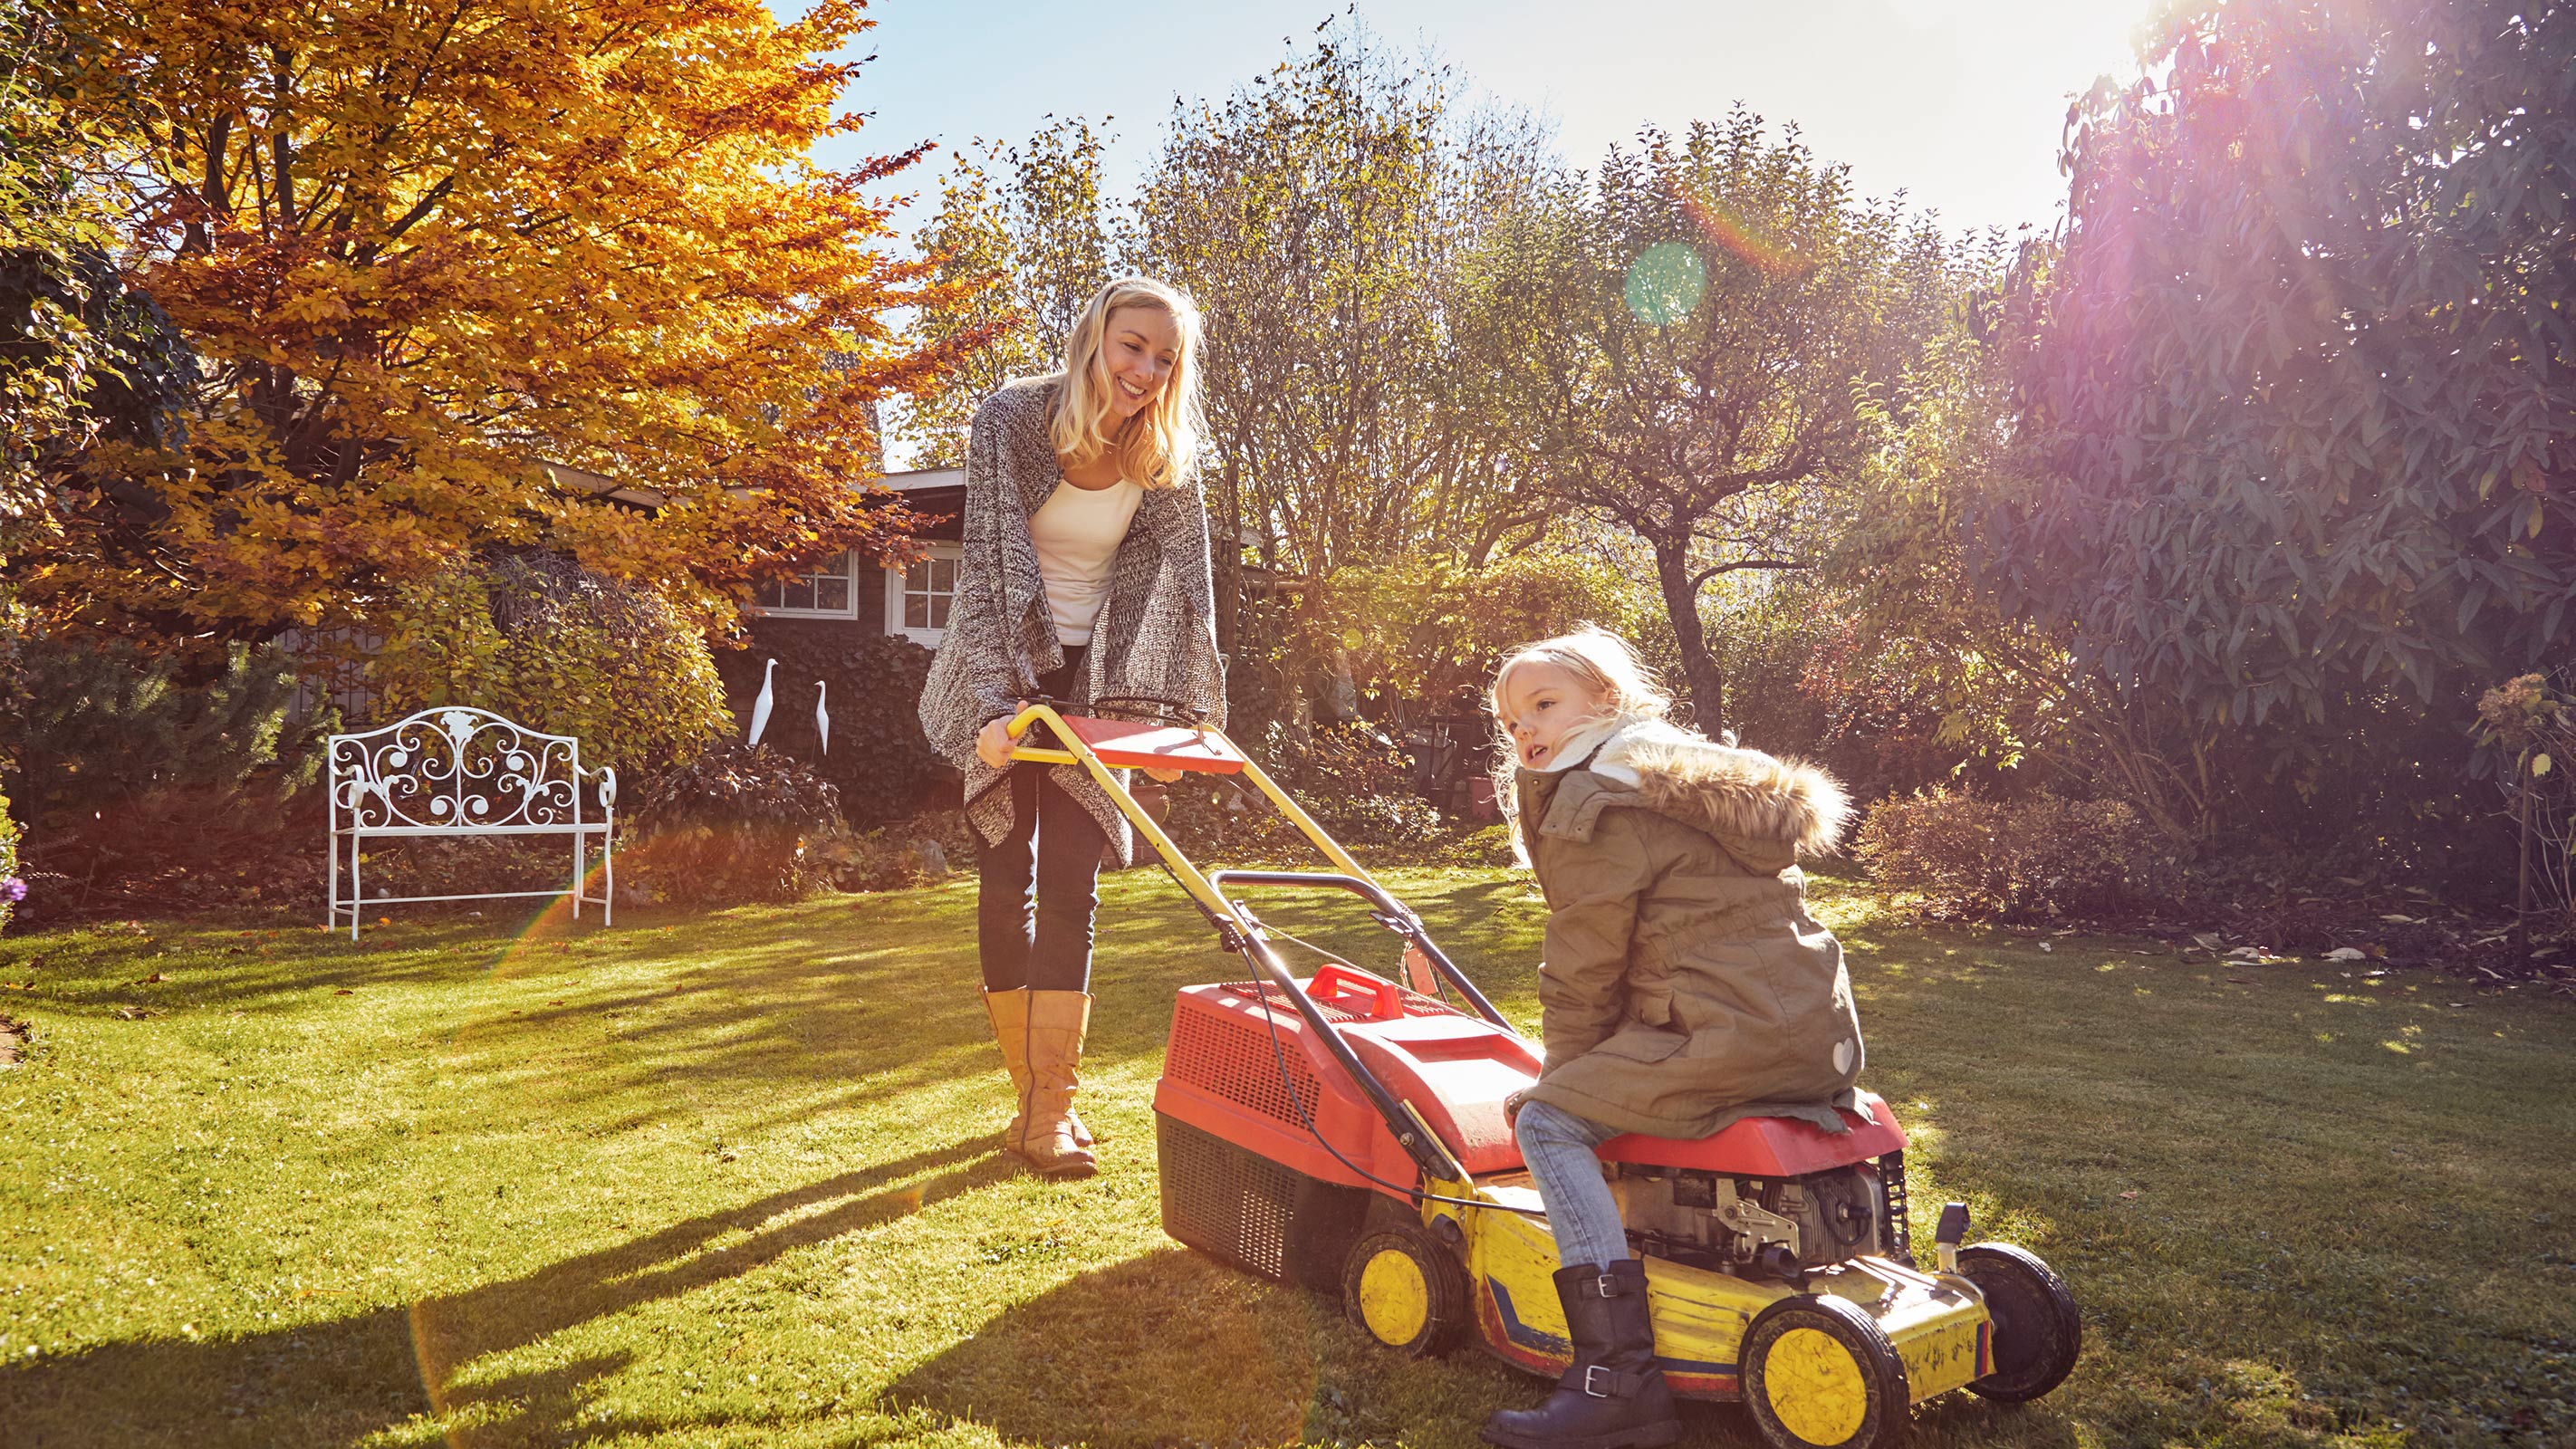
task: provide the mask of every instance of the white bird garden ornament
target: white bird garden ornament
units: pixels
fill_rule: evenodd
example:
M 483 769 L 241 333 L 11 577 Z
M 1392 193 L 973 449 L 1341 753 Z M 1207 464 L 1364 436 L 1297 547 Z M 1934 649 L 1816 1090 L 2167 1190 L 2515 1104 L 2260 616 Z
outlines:
M 815 719 L 822 754 L 828 755 L 830 728 L 830 719 L 826 707 L 827 681 L 817 680 L 818 692 Z
M 772 657 L 766 663 L 762 688 L 754 703 L 746 743 L 747 747 L 758 746 L 773 709 L 773 677 L 777 661 Z

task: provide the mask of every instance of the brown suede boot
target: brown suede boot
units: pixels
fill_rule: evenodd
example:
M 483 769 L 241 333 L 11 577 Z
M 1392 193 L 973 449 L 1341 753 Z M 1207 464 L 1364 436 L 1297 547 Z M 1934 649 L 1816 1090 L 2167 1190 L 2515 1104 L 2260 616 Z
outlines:
M 1003 1135 L 1003 1142 L 1014 1151 L 1027 1126 L 1030 1079 L 1027 1048 L 1029 991 L 1023 988 L 1000 992 L 981 990 L 1013 1090 L 1015 1112 Z M 1088 1150 L 1095 1142 L 1080 1118 L 1068 1111 L 1074 1143 Z
M 1013 1146 L 1042 1175 L 1052 1177 L 1087 1177 L 1097 1170 L 1096 1158 L 1074 1139 L 1072 1105 L 1091 1003 L 1089 993 L 1033 990 L 1028 993 L 1028 1025 L 1025 1040 L 1031 1081 L 1025 1100 L 1027 1120 Z

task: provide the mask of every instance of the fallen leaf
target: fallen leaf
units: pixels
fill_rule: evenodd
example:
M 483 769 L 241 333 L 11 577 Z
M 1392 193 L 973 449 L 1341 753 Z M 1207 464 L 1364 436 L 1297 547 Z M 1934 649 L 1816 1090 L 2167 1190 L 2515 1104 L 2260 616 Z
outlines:
M 2139 1191 L 2135 1190 L 2129 1190 L 2119 1194 L 2120 1198 L 2125 1201 L 2137 1199 L 2140 1195 Z
M 166 979 L 163 973 L 156 971 L 145 978 L 145 984 L 160 984 Z
M 2195 943 L 2203 947 L 2214 951 L 2220 949 L 2223 943 L 2221 937 L 2212 933 L 2198 933 L 2191 938 Z
M 2255 984 L 2252 978 L 2242 978 L 2230 976 L 2224 979 L 2231 984 Z
M 2405 924 L 2413 924 L 2422 923 L 2422 918 L 2413 917 L 2402 914 L 2386 913 L 2378 917 L 2385 922 Z
M 2356 961 L 2366 959 L 2368 954 L 2359 949 L 2347 946 L 2335 948 L 2326 953 L 2324 959 L 2331 961 Z
M 116 1008 L 115 1014 L 120 1018 L 133 1021 L 145 1020 L 154 1013 L 142 1007 L 129 1005 Z
M 335 990 L 334 995 L 345 996 L 353 994 L 353 989 L 343 988 Z

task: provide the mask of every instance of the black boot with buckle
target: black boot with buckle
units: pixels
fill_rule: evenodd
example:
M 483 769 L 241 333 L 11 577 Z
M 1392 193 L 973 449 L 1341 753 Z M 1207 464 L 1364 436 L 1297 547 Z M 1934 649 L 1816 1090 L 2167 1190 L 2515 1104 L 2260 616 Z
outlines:
M 1561 1269 L 1553 1276 L 1574 1348 L 1573 1361 L 1554 1392 L 1537 1409 L 1497 1413 L 1484 1426 L 1482 1438 L 1506 1449 L 1637 1449 L 1674 1444 L 1682 1433 L 1673 1397 L 1655 1361 L 1644 1265 L 1639 1259 L 1626 1259 L 1603 1267 L 1579 1266 Z

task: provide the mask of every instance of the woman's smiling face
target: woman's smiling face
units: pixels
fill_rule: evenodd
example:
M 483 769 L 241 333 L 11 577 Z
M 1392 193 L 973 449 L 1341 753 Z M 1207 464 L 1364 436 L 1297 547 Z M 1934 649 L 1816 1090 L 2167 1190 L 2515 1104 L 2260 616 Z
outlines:
M 1519 664 L 1505 677 L 1497 691 L 1499 720 L 1514 744 L 1519 764 L 1528 768 L 1540 768 L 1549 761 L 1568 730 L 1608 713 L 1607 696 L 1563 667 L 1541 658 Z
M 1169 312 L 1154 306 L 1133 305 L 1116 308 L 1106 318 L 1100 356 L 1109 378 L 1109 405 L 1112 417 L 1122 423 L 1140 413 L 1167 384 L 1176 362 L 1180 340 L 1178 322 Z

